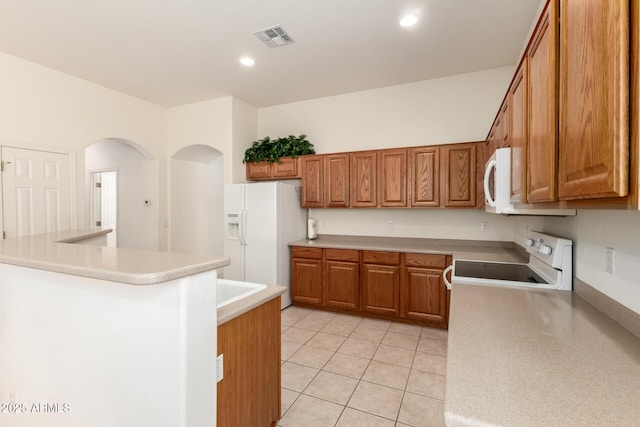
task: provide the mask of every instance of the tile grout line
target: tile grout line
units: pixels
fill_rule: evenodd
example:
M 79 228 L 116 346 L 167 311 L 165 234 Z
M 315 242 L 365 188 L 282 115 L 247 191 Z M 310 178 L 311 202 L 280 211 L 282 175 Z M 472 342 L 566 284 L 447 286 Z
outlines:
M 425 326 L 420 325 L 420 333 L 417 335 L 418 339 L 416 344 L 413 349 L 409 349 L 396 345 L 388 344 L 384 344 L 391 347 L 409 350 L 414 352 L 409 368 L 409 374 L 403 388 L 399 389 L 385 385 L 365 380 L 364 376 L 369 368 L 375 356 L 383 344 L 384 340 L 390 332 L 407 335 L 414 335 L 399 331 L 395 331 L 391 330 L 392 321 L 384 330 L 385 332 L 379 342 L 372 341 L 367 341 L 377 345 L 371 357 L 367 358 L 368 362 L 361 375 L 357 378 L 323 370 L 329 362 L 336 354 L 341 354 L 354 357 L 363 358 L 362 356 L 357 356 L 346 353 L 339 353 L 340 348 L 344 342 L 335 350 L 331 350 L 332 356 L 319 368 L 312 367 L 289 361 L 296 353 L 310 341 L 328 325 L 328 323 L 334 320 L 335 316 L 328 320 L 327 324 L 319 330 L 306 329 L 314 334 L 302 344 L 294 343 L 300 345 L 300 348 L 293 353 L 285 360 L 280 363 L 289 363 L 300 366 L 319 370 L 294 400 L 286 411 L 282 415 L 282 419 L 289 410 L 298 400 L 303 393 L 306 396 L 321 400 L 336 405 L 343 406 L 334 425 L 337 424 L 347 408 L 351 409 L 374 416 L 378 416 L 384 419 L 398 423 L 401 410 L 405 397 L 408 392 L 407 389 L 412 370 L 414 371 L 413 366 L 417 354 L 420 341 L 423 338 L 435 341 L 447 341 L 439 337 L 423 336 L 422 332 Z M 386 387 L 402 391 L 402 398 L 397 412 L 395 418 L 388 418 L 348 406 L 358 386 L 363 382 Z M 310 395 L 305 393 L 308 389 L 312 382 L 316 379 L 320 372 L 330 373 L 348 378 L 356 379 L 357 383 L 344 405 L 342 405 L 333 401 Z M 367 318 L 362 318 L 354 327 L 352 331 L 346 336 L 330 334 L 325 332 L 326 335 L 333 335 L 337 337 L 344 338 L 345 341 L 350 338 L 368 342 L 365 340 L 352 336 L 358 327 L 367 325 L 362 325 L 362 321 Z M 446 358 L 448 356 L 431 351 L 421 351 L 419 352 Z M 312 310 L 306 314 L 295 323 L 286 328 L 295 327 L 296 324 L 317 310 Z M 442 401 L 443 400 L 424 395 L 424 397 Z M 447 376 L 434 372 L 425 371 L 436 375 Z M 368 327 L 374 329 L 382 330 L 382 328 Z M 393 366 L 400 366 L 392 363 Z M 301 330 L 306 328 L 297 328 Z M 286 389 L 295 392 L 294 390 Z M 418 395 L 422 396 L 419 392 Z

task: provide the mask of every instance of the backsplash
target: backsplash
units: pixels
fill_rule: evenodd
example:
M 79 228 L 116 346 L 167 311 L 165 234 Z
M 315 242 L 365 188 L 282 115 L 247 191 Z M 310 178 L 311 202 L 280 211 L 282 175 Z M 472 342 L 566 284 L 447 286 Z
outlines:
M 574 241 L 574 276 L 640 315 L 640 280 L 638 274 L 638 265 L 640 265 L 640 245 L 636 237 L 640 228 L 640 211 L 593 210 L 579 210 L 576 217 L 559 218 L 543 217 L 517 217 L 515 225 L 515 242 L 521 245 L 527 228 L 569 238 Z M 614 269 L 612 274 L 606 271 L 606 260 L 607 248 L 615 249 Z
M 513 218 L 492 214 L 488 214 L 478 210 L 448 209 L 444 210 L 432 209 L 311 209 L 309 214 L 318 220 L 318 234 L 399 237 L 436 238 L 472 240 L 512 241 L 514 237 L 514 230 L 515 222 Z M 484 225 L 487 231 L 481 231 Z

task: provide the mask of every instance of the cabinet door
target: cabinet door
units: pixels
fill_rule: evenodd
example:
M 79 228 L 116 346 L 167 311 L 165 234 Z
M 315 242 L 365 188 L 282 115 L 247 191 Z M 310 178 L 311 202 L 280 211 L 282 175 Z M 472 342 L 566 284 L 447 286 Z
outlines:
M 511 140 L 511 203 L 526 203 L 526 192 L 523 190 L 526 188 L 527 166 L 527 140 L 528 136 L 527 117 L 527 62 L 525 58 L 517 72 L 509 93 L 511 110 L 510 138 Z
M 325 198 L 325 207 L 348 207 L 350 194 L 349 189 L 349 174 L 350 170 L 349 165 L 349 154 L 335 154 L 324 156 Z
M 476 207 L 477 169 L 477 159 L 476 144 L 456 144 L 441 147 L 444 158 L 443 158 L 445 174 L 444 178 L 445 194 L 444 207 Z
M 291 292 L 293 302 L 322 305 L 322 260 L 318 259 L 308 259 L 292 258 L 291 263 Z
M 324 157 L 313 155 L 311 156 L 306 156 L 302 158 L 302 175 L 301 198 L 301 207 L 314 207 L 318 208 L 324 206 L 324 183 L 323 181 Z
M 376 207 L 378 202 L 377 197 L 377 157 L 378 153 L 375 151 L 362 152 L 352 153 L 350 158 L 351 166 L 351 207 Z
M 486 157 L 488 160 L 491 156 L 499 146 L 499 141 L 501 138 L 501 128 L 500 124 L 501 114 L 499 114 L 495 121 L 490 131 L 489 135 L 487 139 L 487 148 Z
M 298 165 L 299 167 L 300 158 L 283 157 L 285 158 L 280 158 L 278 162 L 274 162 L 271 166 L 271 177 L 281 179 L 287 178 L 291 179 L 300 177 Z
M 393 150 L 381 150 L 379 157 L 379 169 L 378 173 L 379 179 L 378 193 L 379 199 L 379 206 L 384 207 L 407 207 L 407 149 L 395 149 Z
M 447 322 L 447 291 L 442 278 L 443 270 L 412 267 L 406 267 L 403 284 L 404 313 L 406 317 L 436 323 L 444 326 Z
M 400 314 L 399 303 L 399 298 L 400 270 L 399 266 L 378 265 L 364 264 L 362 278 L 363 292 L 362 309 L 369 312 L 381 314 L 396 315 Z
M 527 201 L 533 202 L 557 201 L 557 182 L 556 172 L 558 143 L 557 138 L 558 121 L 557 104 L 557 45 L 558 41 L 557 18 L 557 7 L 556 0 L 552 0 L 548 4 L 543 14 L 532 40 L 527 56 L 529 76 L 528 81 L 529 86 L 528 95 L 529 139 L 528 152 Z
M 246 179 L 250 181 L 253 180 L 262 180 L 271 178 L 271 164 L 266 161 L 259 162 L 246 162 Z
M 628 195 L 628 175 L 629 137 L 628 132 L 629 92 L 629 2 L 625 0 L 610 0 L 574 1 L 562 0 L 560 10 L 560 111 L 559 198 L 564 199 L 619 197 Z
M 324 305 L 337 308 L 359 310 L 359 263 L 353 262 L 349 262 L 325 260 L 325 275 L 324 282 L 325 286 L 324 293 Z
M 436 207 L 440 206 L 440 171 L 439 166 L 440 160 L 438 147 L 424 147 L 424 148 L 409 149 L 409 172 L 410 178 L 409 191 L 411 199 L 411 207 Z
M 510 99 L 508 95 L 502 104 L 501 111 L 501 136 L 499 144 L 499 148 L 505 148 L 511 146 L 510 124 L 511 120 L 511 112 Z

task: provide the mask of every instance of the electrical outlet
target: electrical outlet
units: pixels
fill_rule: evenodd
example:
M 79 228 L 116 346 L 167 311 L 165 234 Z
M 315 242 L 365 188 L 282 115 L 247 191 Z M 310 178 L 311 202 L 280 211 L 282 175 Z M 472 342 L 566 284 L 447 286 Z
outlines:
M 614 274 L 615 272 L 615 248 L 611 248 L 607 247 L 606 249 L 605 262 L 605 268 L 607 273 Z
M 484 220 L 481 224 L 480 230 L 483 232 L 487 232 L 489 228 L 489 223 L 485 221 Z
M 387 223 L 388 228 L 391 229 L 393 228 L 393 222 L 392 220 L 388 220 Z
M 221 355 L 217 356 L 216 363 L 216 374 L 217 382 L 220 382 L 223 378 L 224 367 L 223 366 L 223 354 L 219 354 Z

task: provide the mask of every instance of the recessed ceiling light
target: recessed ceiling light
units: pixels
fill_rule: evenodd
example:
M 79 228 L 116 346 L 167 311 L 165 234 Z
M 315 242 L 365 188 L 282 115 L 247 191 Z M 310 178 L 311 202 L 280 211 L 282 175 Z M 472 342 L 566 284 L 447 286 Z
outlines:
M 243 65 L 248 66 L 252 66 L 256 63 L 255 62 L 252 58 L 248 57 L 243 57 L 240 59 L 240 63 Z
M 400 21 L 400 25 L 403 27 L 410 27 L 416 24 L 418 20 L 418 18 L 414 15 L 409 14 L 409 15 L 404 16 Z

